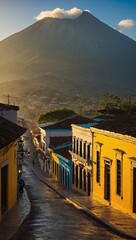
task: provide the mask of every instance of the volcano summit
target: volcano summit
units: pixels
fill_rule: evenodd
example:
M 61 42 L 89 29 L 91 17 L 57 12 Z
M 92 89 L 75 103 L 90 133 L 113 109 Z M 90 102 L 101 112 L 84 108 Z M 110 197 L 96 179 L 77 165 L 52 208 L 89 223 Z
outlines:
M 36 81 L 42 81 L 43 84 L 49 84 L 53 87 L 64 87 L 69 88 L 69 85 L 81 90 L 82 94 L 95 95 L 101 92 L 110 91 L 114 93 L 131 93 L 135 91 L 136 87 L 136 42 L 124 35 L 113 29 L 96 18 L 88 12 L 84 11 L 80 16 L 75 19 L 67 19 L 45 18 L 37 22 L 25 29 L 11 36 L 0 42 L 0 82 L 5 81 L 25 79 L 32 81 L 36 78 Z

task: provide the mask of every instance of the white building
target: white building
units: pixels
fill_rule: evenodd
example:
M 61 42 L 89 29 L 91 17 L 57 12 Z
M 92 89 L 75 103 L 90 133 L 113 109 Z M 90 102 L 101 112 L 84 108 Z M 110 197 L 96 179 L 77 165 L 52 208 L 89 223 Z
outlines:
M 79 126 L 75 125 L 72 125 L 72 152 L 70 152 L 72 157 L 72 172 L 73 170 L 72 177 L 72 188 L 86 195 L 91 195 L 92 187 L 92 134 L 89 127 L 97 125 L 96 124 L 96 122 L 90 120 L 90 123 Z
M 19 107 L 14 105 L 4 104 L 5 103 L 0 103 L 0 116 L 4 117 L 5 118 L 10 121 L 15 122 L 13 123 L 17 123 L 17 112 L 19 109 Z

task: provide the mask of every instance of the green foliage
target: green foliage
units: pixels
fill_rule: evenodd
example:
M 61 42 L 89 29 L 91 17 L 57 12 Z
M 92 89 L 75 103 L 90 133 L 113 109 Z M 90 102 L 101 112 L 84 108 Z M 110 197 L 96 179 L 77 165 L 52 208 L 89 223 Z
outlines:
M 136 94 L 129 94 L 121 98 L 117 96 L 112 94 L 107 93 L 102 95 L 102 99 L 100 107 L 104 109 L 106 113 L 132 113 L 136 112 Z
M 39 125 L 40 124 L 48 122 L 51 122 L 63 120 L 65 118 L 70 117 L 76 114 L 75 112 L 69 109 L 63 108 L 58 109 L 49 111 L 45 114 L 41 114 L 38 121 Z

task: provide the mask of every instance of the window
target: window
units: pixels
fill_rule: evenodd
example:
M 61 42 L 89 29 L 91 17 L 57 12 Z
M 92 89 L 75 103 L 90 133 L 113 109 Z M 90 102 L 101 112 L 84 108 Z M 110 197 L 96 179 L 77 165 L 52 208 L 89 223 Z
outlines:
M 84 168 L 84 191 L 86 191 L 86 172 Z
M 74 163 L 72 161 L 72 184 L 74 184 Z
M 54 172 L 54 159 L 53 161 L 53 174 Z
M 120 197 L 121 193 L 121 161 L 117 159 L 116 163 L 117 165 L 117 169 L 116 167 L 117 171 L 116 176 L 117 176 L 116 185 L 117 183 L 116 188 L 116 192 Z
M 82 168 L 80 166 L 80 189 L 82 189 Z
M 82 158 L 82 140 L 80 140 L 80 155 Z
M 56 174 L 56 161 L 55 163 L 55 176 Z
M 76 187 L 78 187 L 78 166 L 76 164 Z
M 73 151 L 75 154 L 76 144 L 76 138 L 74 136 L 73 147 Z
M 87 159 L 89 162 L 90 158 L 90 143 L 87 147 Z
M 78 155 L 78 138 L 76 142 L 77 142 L 77 148 L 76 152 Z
M 59 177 L 59 166 L 57 162 L 57 177 Z
M 84 160 L 86 157 L 86 142 L 84 142 Z
M 99 184 L 100 182 L 100 153 L 98 150 L 96 153 L 96 180 Z

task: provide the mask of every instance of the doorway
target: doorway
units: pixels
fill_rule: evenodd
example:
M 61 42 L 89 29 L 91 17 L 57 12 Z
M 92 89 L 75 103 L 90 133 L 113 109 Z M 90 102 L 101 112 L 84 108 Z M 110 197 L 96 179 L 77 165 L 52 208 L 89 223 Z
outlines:
M 7 206 L 8 194 L 8 165 L 7 165 L 1 168 L 1 212 L 2 216 L 7 210 Z

